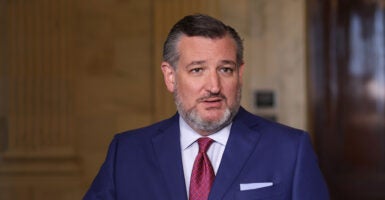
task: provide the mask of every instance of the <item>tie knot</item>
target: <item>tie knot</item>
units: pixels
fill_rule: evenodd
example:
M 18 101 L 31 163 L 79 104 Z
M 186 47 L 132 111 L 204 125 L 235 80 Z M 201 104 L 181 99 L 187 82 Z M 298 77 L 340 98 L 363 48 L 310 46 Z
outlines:
M 203 152 L 206 153 L 211 144 L 215 141 L 208 137 L 201 137 L 203 138 L 199 138 L 198 141 L 199 148 L 199 152 Z

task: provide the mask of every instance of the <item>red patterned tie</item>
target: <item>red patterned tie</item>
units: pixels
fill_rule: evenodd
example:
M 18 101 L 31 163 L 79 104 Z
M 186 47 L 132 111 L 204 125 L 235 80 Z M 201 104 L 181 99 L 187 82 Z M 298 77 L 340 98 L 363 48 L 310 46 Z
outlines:
M 189 200 L 207 200 L 212 185 L 215 177 L 213 169 L 210 161 L 206 153 L 208 149 L 213 142 L 213 140 L 207 137 L 203 137 L 198 139 L 199 151 L 194 162 L 190 183 L 190 189 Z

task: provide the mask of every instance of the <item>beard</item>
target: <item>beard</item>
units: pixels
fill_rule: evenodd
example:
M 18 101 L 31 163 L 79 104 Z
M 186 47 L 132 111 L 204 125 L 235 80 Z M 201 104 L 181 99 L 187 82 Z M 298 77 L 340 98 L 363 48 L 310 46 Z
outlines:
M 192 129 L 202 131 L 211 134 L 216 132 L 220 130 L 230 124 L 238 111 L 240 106 L 241 92 L 241 87 L 238 82 L 237 89 L 234 104 L 230 105 L 226 107 L 222 115 L 219 119 L 213 120 L 206 120 L 201 117 L 196 107 L 196 105 L 188 110 L 182 101 L 177 88 L 177 83 L 175 83 L 174 99 L 178 112 L 186 122 Z M 218 94 L 210 93 L 205 96 L 198 99 L 197 102 L 198 103 L 208 98 L 217 97 L 224 100 L 228 99 L 221 93 Z

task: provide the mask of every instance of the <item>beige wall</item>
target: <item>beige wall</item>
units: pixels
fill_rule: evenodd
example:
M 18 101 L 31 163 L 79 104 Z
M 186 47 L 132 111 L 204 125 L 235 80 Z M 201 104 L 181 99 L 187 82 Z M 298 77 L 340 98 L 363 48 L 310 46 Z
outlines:
M 203 12 L 222 19 L 236 28 L 245 39 L 247 72 L 245 77 L 242 104 L 251 111 L 258 114 L 275 114 L 279 121 L 295 127 L 307 128 L 306 114 L 305 17 L 304 0 L 242 0 L 238 1 L 222 0 L 208 0 L 190 1 L 169 0 L 155 1 L 148 0 L 136 1 L 100 0 L 88 1 L 84 0 L 30 1 L 16 0 L 0 2 L 0 15 L 2 24 L 0 31 L 0 97 L 0 199 L 8 200 L 31 199 L 80 199 L 102 163 L 109 143 L 115 133 L 143 126 L 171 115 L 175 110 L 170 94 L 165 90 L 159 68 L 162 43 L 171 25 L 182 16 L 189 13 Z M 254 106 L 253 92 L 261 89 L 271 89 L 277 94 L 277 107 L 270 109 L 259 109 Z
M 249 16 L 246 18 L 249 22 L 248 28 L 247 55 L 247 60 L 249 64 L 249 72 L 245 87 L 244 105 L 259 114 L 264 115 L 275 115 L 278 121 L 288 125 L 307 130 L 307 122 L 306 75 L 306 58 L 305 5 L 305 0 L 262 0 L 258 1 L 250 1 L 248 6 Z M 252 105 L 254 101 L 252 94 L 257 90 L 271 90 L 275 92 L 276 98 L 276 107 L 269 109 L 259 109 Z

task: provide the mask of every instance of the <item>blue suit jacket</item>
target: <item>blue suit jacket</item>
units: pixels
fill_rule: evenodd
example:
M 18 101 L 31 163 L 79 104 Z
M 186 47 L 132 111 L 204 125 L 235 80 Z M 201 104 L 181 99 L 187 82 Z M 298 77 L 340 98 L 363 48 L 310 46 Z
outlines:
M 316 156 L 312 148 L 308 135 L 304 132 L 257 117 L 240 108 L 231 128 L 229 139 L 211 191 L 209 196 L 209 200 L 227 200 L 275 199 L 322 200 L 329 199 L 327 188 L 317 163 Z M 116 135 L 109 148 L 107 157 L 99 172 L 85 196 L 84 200 L 187 200 L 181 155 L 179 131 L 179 114 L 169 119 L 150 126 Z M 240 185 L 249 183 L 272 183 L 272 186 L 241 191 Z

